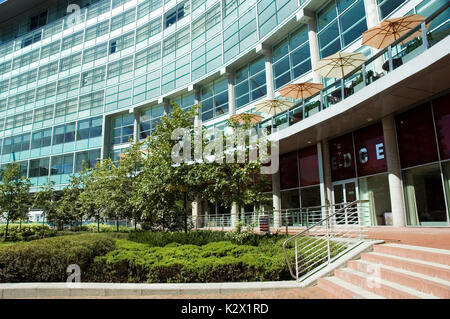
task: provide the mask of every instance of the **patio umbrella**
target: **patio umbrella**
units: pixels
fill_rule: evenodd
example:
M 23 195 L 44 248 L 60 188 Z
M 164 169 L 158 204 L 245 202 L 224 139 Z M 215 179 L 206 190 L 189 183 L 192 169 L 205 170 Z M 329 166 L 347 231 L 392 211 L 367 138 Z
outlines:
M 256 114 L 248 113 L 239 113 L 241 114 L 237 114 L 230 117 L 230 121 L 231 120 L 235 121 L 241 124 L 259 123 L 263 118 L 262 116 Z
M 362 36 L 362 44 L 364 45 L 373 47 L 377 49 L 385 48 L 407 33 L 412 29 L 425 20 L 427 18 L 414 14 L 402 17 L 390 19 L 383 21 L 378 25 L 364 32 Z M 406 43 L 417 37 L 421 36 L 421 30 L 419 30 L 406 39 L 402 44 Z
M 284 97 L 292 98 L 297 100 L 298 99 L 303 99 L 311 96 L 323 89 L 323 85 L 318 83 L 306 82 L 302 83 L 297 83 L 291 84 L 280 90 L 280 94 Z
M 290 101 L 286 100 L 276 99 L 268 99 L 270 100 L 265 100 L 256 104 L 256 112 L 259 112 L 274 116 L 275 115 L 279 113 L 289 109 L 294 106 L 294 103 Z
M 338 52 L 338 53 L 332 55 L 322 59 L 317 63 L 317 66 L 314 71 L 323 76 L 327 78 L 342 78 L 346 75 L 351 72 L 366 61 L 367 59 L 365 55 L 361 53 Z

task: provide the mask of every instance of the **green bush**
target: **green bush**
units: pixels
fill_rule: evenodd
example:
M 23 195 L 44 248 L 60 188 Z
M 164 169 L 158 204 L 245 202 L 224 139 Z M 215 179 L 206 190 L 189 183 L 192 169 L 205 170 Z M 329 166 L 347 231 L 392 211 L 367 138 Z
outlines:
M 190 231 L 186 233 L 182 231 L 172 232 L 161 232 L 139 231 L 137 232 L 133 232 L 129 234 L 128 239 L 132 241 L 149 245 L 155 247 L 163 247 L 171 243 L 177 243 L 183 245 L 194 245 L 201 246 L 209 243 L 223 241 L 230 241 L 235 244 L 258 246 L 261 242 L 271 238 L 275 240 L 280 238 L 280 236 L 271 234 L 261 235 L 249 232 L 232 232 L 210 231 Z
M 129 282 L 170 283 L 244 281 L 286 280 L 290 278 L 281 247 L 281 241 L 276 242 L 276 249 L 268 244 L 260 247 L 247 245 L 239 245 L 225 241 L 213 242 L 202 246 L 194 245 L 183 245 L 172 243 L 164 247 L 151 247 L 147 245 L 123 240 L 117 240 L 118 249 L 110 252 L 106 255 L 96 257 L 92 266 L 89 270 L 87 276 L 89 281 L 100 282 Z
M 37 239 L 56 236 L 56 231 L 51 229 L 47 224 L 31 223 L 22 223 L 21 225 L 17 223 L 13 223 L 8 225 L 8 241 L 14 241 L 12 242 L 23 241 L 29 241 Z M 6 224 L 0 224 L 0 240 L 4 240 Z
M 101 256 L 115 249 L 115 240 L 107 236 L 99 234 L 82 234 L 73 236 L 64 236 L 37 240 L 30 242 L 15 243 L 14 245 L 8 245 L 0 246 L 0 282 L 64 282 L 68 276 L 66 272 L 68 265 L 73 264 L 79 265 L 81 269 L 81 280 L 84 281 L 83 275 L 93 261 L 96 256 Z
M 100 224 L 100 232 L 117 232 L 117 227 L 114 225 L 112 225 Z M 97 223 L 90 223 L 90 224 L 82 226 L 81 230 L 91 232 L 97 232 L 98 228 Z M 134 227 L 119 226 L 119 232 L 130 232 L 134 231 Z

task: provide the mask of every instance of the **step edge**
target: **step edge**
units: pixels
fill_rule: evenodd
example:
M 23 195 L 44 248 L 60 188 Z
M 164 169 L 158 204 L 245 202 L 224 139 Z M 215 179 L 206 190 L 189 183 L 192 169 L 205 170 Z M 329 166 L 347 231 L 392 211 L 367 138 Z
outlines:
M 450 250 L 437 248 L 421 246 L 404 244 L 392 243 L 386 243 L 382 245 L 379 246 L 384 246 L 402 249 L 412 250 L 425 252 L 432 253 L 447 255 L 450 257 Z
M 385 299 L 384 297 L 360 287 L 341 279 L 334 276 L 330 276 L 332 277 L 326 277 L 322 278 L 322 280 L 326 280 L 331 282 L 341 287 L 350 291 L 355 294 L 360 295 L 367 299 Z
M 421 260 L 422 259 L 411 258 L 399 256 L 372 251 L 372 252 L 365 253 L 367 254 L 390 258 L 407 262 L 412 262 L 422 264 L 427 266 L 431 266 L 439 268 L 450 271 L 450 266 L 444 264 Z
M 380 278 L 380 284 L 383 285 L 388 286 L 388 287 L 417 297 L 423 299 L 439 299 L 439 298 L 433 295 L 421 292 L 412 288 L 396 283 L 388 281 L 384 279 Z M 341 270 L 360 277 L 366 278 L 367 274 L 348 268 L 342 268 L 344 269 L 339 269 Z

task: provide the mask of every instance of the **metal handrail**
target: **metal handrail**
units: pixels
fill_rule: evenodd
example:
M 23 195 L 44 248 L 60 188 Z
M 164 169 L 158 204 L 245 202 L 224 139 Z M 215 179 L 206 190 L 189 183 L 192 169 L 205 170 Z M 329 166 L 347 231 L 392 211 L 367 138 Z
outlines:
M 286 247 L 289 242 L 299 237 L 308 232 L 319 225 L 321 225 L 326 221 L 328 222 L 331 217 L 335 216 L 340 213 L 344 212 L 349 208 L 358 204 L 367 203 L 371 202 L 368 200 L 356 200 L 347 205 L 331 214 L 319 221 L 308 227 L 304 230 L 301 231 L 284 241 L 283 245 L 283 249 L 285 257 L 291 275 L 294 279 L 298 279 L 296 275 L 294 275 L 287 251 Z

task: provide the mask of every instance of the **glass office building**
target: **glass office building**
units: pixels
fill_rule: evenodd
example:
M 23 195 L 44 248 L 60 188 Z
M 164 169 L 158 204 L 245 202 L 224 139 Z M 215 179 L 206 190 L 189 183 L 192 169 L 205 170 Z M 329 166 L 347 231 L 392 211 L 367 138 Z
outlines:
M 116 159 L 132 140 L 148 137 L 163 115 L 170 112 L 170 102 L 175 101 L 184 109 L 201 102 L 200 120 L 203 126 L 223 128 L 230 115 L 243 112 L 254 112 L 256 103 L 266 98 L 278 97 L 280 89 L 291 83 L 311 80 L 320 81 L 327 86 L 334 81 L 316 76 L 313 68 L 319 59 L 339 51 L 361 52 L 369 58 L 378 52 L 361 44 L 361 34 L 376 22 L 413 13 L 428 17 L 448 2 L 444 0 L 133 0 L 16 0 L 0 3 L 0 165 L 17 161 L 24 176 L 30 177 L 34 191 L 51 180 L 60 191 L 67 184 L 71 175 L 80 170 L 83 161 L 92 168 L 98 160 L 109 157 Z M 280 174 L 270 177 L 281 191 L 274 196 L 282 209 L 299 209 L 331 202 L 348 202 L 358 198 L 369 199 L 373 204 L 372 225 L 386 224 L 385 214 L 397 210 L 391 202 L 389 175 L 392 171 L 388 151 L 381 162 L 347 163 L 343 151 L 353 159 L 358 158 L 361 149 L 368 149 L 369 159 L 386 137 L 386 117 L 393 116 L 401 173 L 403 213 L 408 225 L 448 225 L 450 204 L 449 117 L 448 81 L 439 80 L 439 88 L 425 88 L 426 96 L 405 89 L 400 95 L 408 101 L 391 100 L 383 104 L 382 111 L 360 116 L 348 122 L 340 129 L 321 129 L 333 125 L 333 115 L 326 110 L 352 103 L 342 114 L 355 114 L 351 107 L 358 107 L 353 95 L 336 103 L 331 99 L 306 106 L 298 101 L 294 110 L 282 118 L 271 119 L 288 143 L 280 142 Z M 440 42 L 427 52 L 447 41 L 450 14 L 448 9 L 432 20 L 429 29 Z M 418 71 L 436 72 L 436 77 L 446 77 L 437 68 L 443 57 Z M 421 145 L 431 148 L 421 160 L 414 159 L 417 149 Z M 405 65 L 385 76 L 394 76 L 408 65 L 405 58 Z M 323 156 L 325 146 L 330 156 L 328 163 Z M 374 90 L 364 86 L 361 92 Z

